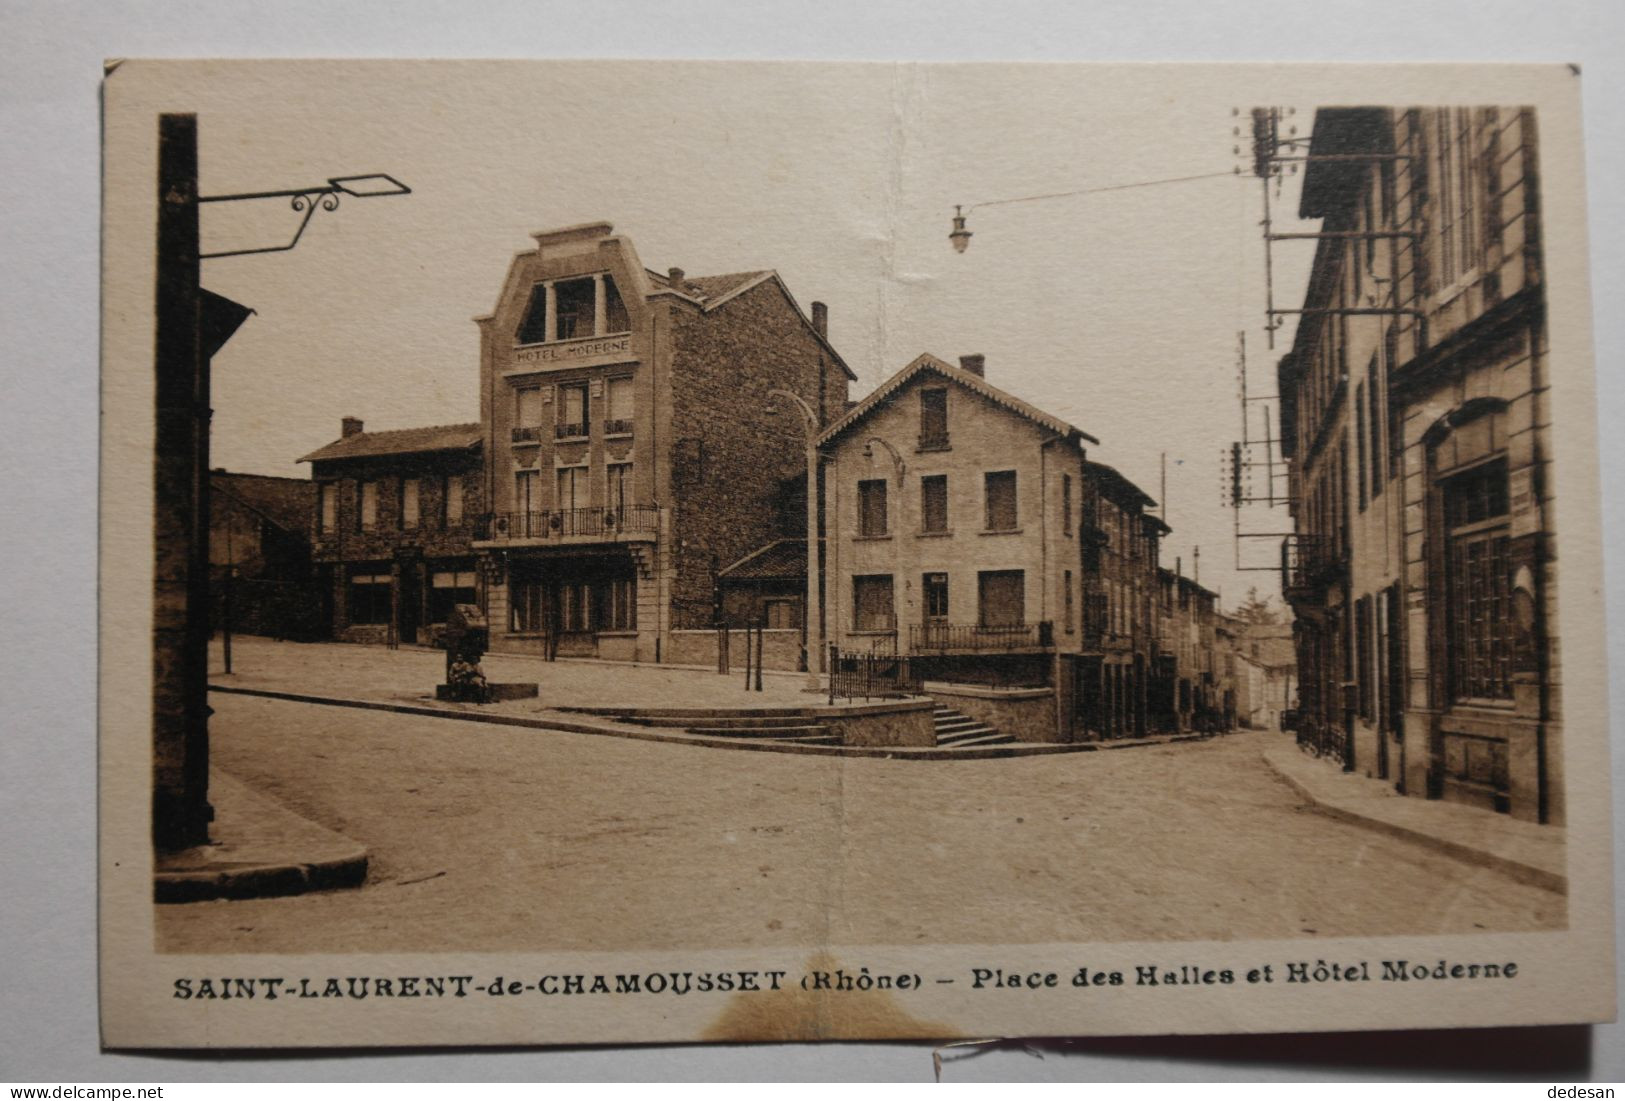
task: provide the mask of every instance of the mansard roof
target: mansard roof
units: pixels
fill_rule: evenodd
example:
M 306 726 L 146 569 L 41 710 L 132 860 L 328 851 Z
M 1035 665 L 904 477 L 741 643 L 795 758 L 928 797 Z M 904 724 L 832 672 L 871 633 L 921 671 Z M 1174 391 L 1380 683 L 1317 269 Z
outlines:
M 1074 443 L 1081 441 L 1098 445 L 1099 440 L 1078 428 L 989 383 L 981 376 L 952 365 L 929 353 L 924 353 L 888 379 L 827 428 L 819 437 L 820 445 L 829 442 L 866 418 L 874 410 L 887 402 L 911 381 L 923 374 L 936 374 Z

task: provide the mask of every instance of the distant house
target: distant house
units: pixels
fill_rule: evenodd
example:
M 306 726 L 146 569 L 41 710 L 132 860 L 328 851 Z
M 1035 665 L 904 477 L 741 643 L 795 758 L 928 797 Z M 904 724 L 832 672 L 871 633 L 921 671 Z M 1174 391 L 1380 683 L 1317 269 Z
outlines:
M 366 432 L 362 420 L 348 416 L 341 421 L 341 437 L 298 460 L 311 463 L 313 494 L 310 513 L 322 619 L 332 637 L 342 641 L 385 643 L 432 643 L 454 604 L 479 602 L 479 580 L 471 540 L 482 509 L 481 429 L 478 423 Z
M 212 627 L 217 630 L 227 627 L 234 632 L 300 639 L 316 638 L 322 633 L 312 569 L 310 533 L 315 487 L 305 480 L 214 470 L 210 480 L 211 500 L 209 546 Z

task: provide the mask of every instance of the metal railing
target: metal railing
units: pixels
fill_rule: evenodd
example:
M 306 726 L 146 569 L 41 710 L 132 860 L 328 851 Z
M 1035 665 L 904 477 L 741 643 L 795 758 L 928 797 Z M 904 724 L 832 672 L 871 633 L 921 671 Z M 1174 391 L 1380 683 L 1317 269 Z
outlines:
M 627 533 L 658 533 L 660 508 L 654 505 L 630 505 L 623 507 L 600 507 L 485 514 L 477 526 L 476 538 L 481 540 L 538 539 L 590 536 L 609 537 Z
M 870 653 L 843 651 L 831 643 L 829 662 L 829 700 L 833 703 L 836 698 L 884 698 L 919 694 L 923 688 L 923 677 L 911 667 L 909 657 L 885 652 Z
M 915 653 L 991 653 L 1048 648 L 1054 646 L 1053 625 L 1049 620 L 1036 623 L 996 627 L 979 625 L 941 624 L 911 625 L 909 631 L 909 649 Z
M 1326 586 L 1334 579 L 1339 567 L 1339 562 L 1332 541 L 1322 536 L 1302 534 L 1284 537 L 1281 549 L 1281 582 L 1284 594 L 1311 594 Z

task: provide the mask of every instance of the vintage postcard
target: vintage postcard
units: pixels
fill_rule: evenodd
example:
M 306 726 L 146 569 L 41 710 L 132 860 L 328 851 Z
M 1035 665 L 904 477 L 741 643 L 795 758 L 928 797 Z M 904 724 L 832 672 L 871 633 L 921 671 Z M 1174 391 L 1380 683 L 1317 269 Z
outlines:
M 109 1047 L 468 1045 L 1342 1030 L 1609 1021 L 1615 1012 L 1598 479 L 1577 72 L 1565 66 L 1149 66 L 560 62 L 117 62 L 105 74 L 101 628 L 101 1010 Z

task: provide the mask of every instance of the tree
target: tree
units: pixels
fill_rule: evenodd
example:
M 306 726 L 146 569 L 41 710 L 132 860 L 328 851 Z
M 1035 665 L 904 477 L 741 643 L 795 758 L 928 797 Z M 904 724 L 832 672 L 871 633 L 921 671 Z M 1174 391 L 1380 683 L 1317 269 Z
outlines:
M 1276 625 L 1287 621 L 1284 612 L 1270 596 L 1261 596 L 1255 586 L 1249 588 L 1247 595 L 1241 604 L 1234 612 L 1235 617 L 1253 625 Z

